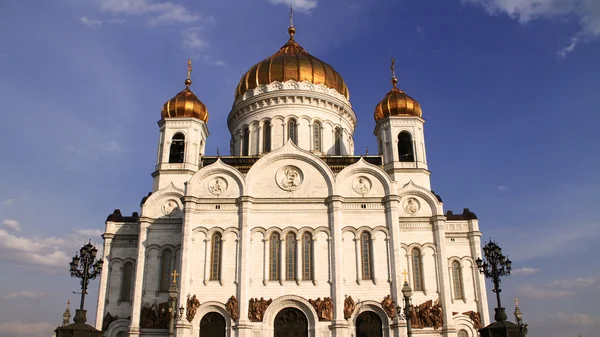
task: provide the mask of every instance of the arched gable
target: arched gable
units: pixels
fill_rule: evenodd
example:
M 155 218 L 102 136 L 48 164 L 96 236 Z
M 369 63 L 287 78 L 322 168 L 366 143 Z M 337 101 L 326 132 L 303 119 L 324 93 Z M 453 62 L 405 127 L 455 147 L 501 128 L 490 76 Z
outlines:
M 368 163 L 362 158 L 359 161 L 343 169 L 336 177 L 336 190 L 338 194 L 347 197 L 383 197 L 392 193 L 394 184 L 386 172 L 378 166 Z
M 126 318 L 119 318 L 111 323 L 104 334 L 104 336 L 109 337 L 116 337 L 119 332 L 124 332 L 128 333 L 129 331 L 130 320 Z
M 236 198 L 244 194 L 246 187 L 245 179 L 239 171 L 233 167 L 224 163 L 219 159 L 214 163 L 204 167 L 194 174 L 194 175 L 187 184 L 186 196 L 190 196 L 200 198 Z
M 412 216 L 427 217 L 443 215 L 443 205 L 432 192 L 427 189 L 416 184 L 411 180 L 403 186 L 398 189 L 398 194 L 401 198 L 401 215 L 405 217 Z M 409 206 L 408 202 L 412 200 L 416 201 L 415 206 Z
M 182 199 L 184 195 L 184 191 L 182 189 L 178 188 L 171 182 L 169 185 L 151 194 L 145 201 L 141 207 L 141 217 L 144 217 L 154 219 L 169 219 L 174 218 L 181 219 L 183 215 L 182 208 L 183 210 L 183 204 Z
M 219 314 L 224 317 L 226 324 L 226 335 L 227 337 L 231 336 L 231 329 L 232 321 L 230 316 L 224 304 L 216 301 L 209 301 L 201 304 L 192 322 L 194 329 L 198 329 L 194 334 L 195 337 L 199 334 L 200 322 L 205 315 L 211 312 L 215 312 Z
M 383 337 L 389 337 L 389 327 L 391 323 L 389 318 L 381 306 L 381 304 L 375 301 L 369 300 L 365 300 L 367 301 L 362 301 L 357 304 L 355 309 L 349 320 L 355 328 L 356 324 L 356 320 L 360 314 L 367 311 L 371 311 L 376 313 L 380 318 L 382 322 Z
M 277 297 L 267 308 L 263 317 L 263 322 L 271 329 L 273 328 L 276 315 L 282 310 L 289 307 L 299 309 L 307 317 L 308 323 L 309 336 L 314 336 L 316 323 L 318 322 L 317 314 L 313 306 L 305 299 L 299 296 L 293 295 Z

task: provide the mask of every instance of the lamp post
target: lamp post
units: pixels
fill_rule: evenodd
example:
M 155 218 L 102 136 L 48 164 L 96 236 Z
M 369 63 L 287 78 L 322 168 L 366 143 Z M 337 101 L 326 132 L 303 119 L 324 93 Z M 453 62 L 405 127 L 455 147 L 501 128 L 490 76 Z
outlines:
M 502 254 L 502 251 L 495 241 L 489 241 L 483 248 L 485 261 L 479 258 L 476 261 L 479 271 L 484 274 L 485 277 L 491 279 L 494 285 L 493 292 L 496 293 L 497 303 L 497 308 L 495 308 L 495 320 L 498 322 L 502 322 L 507 320 L 507 316 L 504 309 L 501 304 L 500 293 L 501 292 L 500 285 L 500 278 L 504 276 L 510 275 L 511 267 L 512 262 Z
M 396 312 L 400 318 L 403 313 L 407 324 L 407 336 L 412 337 L 412 332 L 410 316 L 412 307 L 411 302 L 412 290 L 408 283 L 407 278 L 408 274 L 405 269 L 403 273 L 404 277 L 404 284 L 401 290 L 403 295 L 404 309 L 399 306 L 396 307 Z
M 81 294 L 80 311 L 84 311 L 84 305 L 85 297 L 89 283 L 89 281 L 95 279 L 101 272 L 103 265 L 103 260 L 96 260 L 96 256 L 98 251 L 94 245 L 89 242 L 80 249 L 79 254 L 74 256 L 72 261 L 70 264 L 70 271 L 72 277 L 81 279 Z M 84 318 L 85 320 L 85 313 Z

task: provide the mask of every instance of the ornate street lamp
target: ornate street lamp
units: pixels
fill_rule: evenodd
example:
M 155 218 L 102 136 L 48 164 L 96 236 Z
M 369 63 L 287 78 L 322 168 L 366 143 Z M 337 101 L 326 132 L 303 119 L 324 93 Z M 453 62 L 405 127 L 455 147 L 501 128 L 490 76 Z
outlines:
M 177 312 L 177 299 L 178 295 L 177 280 L 177 276 L 180 276 L 175 269 L 172 274 L 173 280 L 169 289 L 169 299 L 168 303 L 169 319 L 170 319 L 169 324 L 169 337 L 172 337 L 174 332 L 174 325 L 175 315 L 180 316 Z M 180 312 L 182 312 L 184 308 L 180 308 Z
M 476 261 L 479 271 L 484 274 L 485 277 L 491 279 L 494 285 L 493 292 L 496 293 L 497 303 L 497 308 L 495 308 L 495 315 L 494 317 L 497 322 L 502 322 L 507 320 L 507 316 L 504 309 L 501 304 L 500 293 L 501 292 L 500 285 L 500 278 L 504 276 L 510 275 L 511 267 L 512 262 L 502 254 L 502 249 L 493 241 L 489 241 L 483 248 L 485 261 L 479 258 Z
M 96 260 L 96 256 L 98 251 L 90 241 L 80 249 L 79 255 L 75 255 L 70 265 L 71 276 L 77 278 L 81 278 L 81 295 L 80 310 L 84 311 L 84 303 L 87 292 L 89 281 L 95 279 L 101 272 L 103 265 L 103 260 Z
M 396 307 L 396 310 L 398 317 L 402 317 L 402 313 L 407 323 L 407 336 L 412 337 L 411 319 L 410 318 L 412 306 L 411 302 L 412 290 L 408 283 L 407 276 L 408 274 L 405 269 L 403 273 L 404 277 L 404 284 L 401 290 L 403 295 L 404 306 L 404 310 L 399 306 Z

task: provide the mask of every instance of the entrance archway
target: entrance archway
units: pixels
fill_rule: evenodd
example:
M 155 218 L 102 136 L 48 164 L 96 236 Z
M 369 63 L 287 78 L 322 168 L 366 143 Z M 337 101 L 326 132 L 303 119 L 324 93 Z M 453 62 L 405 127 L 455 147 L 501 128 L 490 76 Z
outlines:
M 358 316 L 356 320 L 356 337 L 382 337 L 382 323 L 381 319 L 378 314 L 372 311 L 365 311 Z
M 274 323 L 274 337 L 308 337 L 308 322 L 306 316 L 299 310 L 295 308 L 285 308 L 278 313 L 275 318 Z
M 226 323 L 225 319 L 221 314 L 214 312 L 209 312 L 202 317 L 200 324 L 200 337 L 226 337 Z

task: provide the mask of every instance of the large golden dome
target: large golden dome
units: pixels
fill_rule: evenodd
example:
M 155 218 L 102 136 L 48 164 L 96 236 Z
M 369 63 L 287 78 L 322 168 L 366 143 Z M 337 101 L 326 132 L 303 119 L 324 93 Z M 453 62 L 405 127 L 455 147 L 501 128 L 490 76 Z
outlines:
M 349 100 L 349 91 L 344 81 L 339 73 L 334 70 L 331 66 L 311 55 L 294 40 L 295 30 L 293 26 L 288 29 L 290 37 L 288 42 L 281 47 L 279 51 L 262 61 L 251 67 L 242 77 L 237 87 L 235 96 L 236 100 L 247 91 L 255 88 L 261 85 L 267 85 L 275 81 L 282 82 L 290 80 L 301 82 L 305 81 L 315 84 L 320 84 L 335 90 L 344 96 Z
M 392 74 L 393 72 L 392 81 L 393 87 L 386 95 L 381 102 L 379 102 L 375 108 L 374 115 L 374 119 L 377 121 L 389 116 L 411 116 L 422 117 L 422 111 L 419 103 L 397 87 L 397 79 L 394 70 L 394 59 L 392 59 Z
M 162 118 L 175 117 L 191 117 L 199 119 L 205 122 L 208 122 L 208 111 L 204 103 L 202 103 L 190 89 L 190 86 L 192 82 L 190 78 L 191 68 L 191 59 L 188 62 L 188 77 L 185 81 L 186 88 L 180 92 L 164 104 L 161 112 Z

